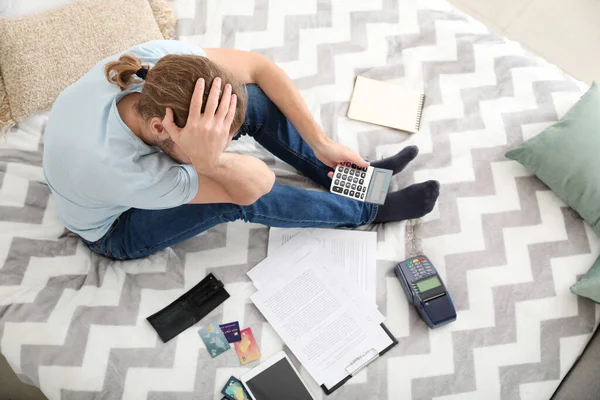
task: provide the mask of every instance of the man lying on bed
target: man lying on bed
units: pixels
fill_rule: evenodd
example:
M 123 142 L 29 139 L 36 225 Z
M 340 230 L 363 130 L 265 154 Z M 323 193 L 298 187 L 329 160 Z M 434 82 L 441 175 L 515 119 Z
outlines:
M 274 63 L 259 54 L 223 49 L 204 49 L 180 41 L 153 41 L 135 47 L 101 62 L 61 94 L 54 104 L 45 133 L 43 167 L 45 178 L 53 193 L 61 220 L 69 230 L 79 235 L 92 251 L 119 260 L 141 258 L 190 238 L 218 224 L 239 219 L 279 227 L 348 227 L 421 217 L 431 211 L 439 194 L 439 184 L 434 181 L 417 184 L 389 194 L 384 205 L 378 207 L 325 192 L 308 190 L 277 184 L 273 173 L 263 161 L 249 155 L 224 152 L 231 140 L 248 134 L 269 151 L 328 190 L 332 168 L 346 160 L 363 167 L 370 165 L 352 150 L 328 138 L 314 120 L 293 83 Z M 415 146 L 404 148 L 398 155 L 371 164 L 398 173 L 417 155 Z

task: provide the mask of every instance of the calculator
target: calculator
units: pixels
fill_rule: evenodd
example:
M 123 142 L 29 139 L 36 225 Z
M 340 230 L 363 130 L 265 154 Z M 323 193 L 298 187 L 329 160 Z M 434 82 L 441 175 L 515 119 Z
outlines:
M 347 162 L 337 166 L 333 176 L 331 188 L 332 193 L 364 202 L 383 205 L 386 197 L 393 173 L 393 171 L 370 166 L 366 168 L 358 167 L 357 165 Z

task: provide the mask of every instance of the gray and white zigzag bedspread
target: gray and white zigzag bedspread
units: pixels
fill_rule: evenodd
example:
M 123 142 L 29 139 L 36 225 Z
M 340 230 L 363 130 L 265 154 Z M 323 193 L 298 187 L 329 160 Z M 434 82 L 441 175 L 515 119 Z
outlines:
M 446 1 L 377 0 L 177 0 L 173 4 L 178 15 L 180 38 L 208 47 L 231 47 L 262 52 L 277 61 L 293 78 L 315 116 L 330 135 L 372 159 L 390 155 L 410 143 L 420 146 L 420 157 L 393 183 L 398 187 L 432 178 L 443 183 L 439 204 L 423 225 L 424 249 L 444 277 L 459 313 L 456 323 L 430 331 L 409 307 L 391 268 L 405 256 L 403 223 L 378 227 L 377 301 L 400 344 L 329 398 L 334 399 L 548 399 L 586 345 L 599 320 L 595 305 L 570 294 L 568 287 L 586 271 L 600 251 L 599 240 L 582 220 L 521 166 L 502 157 L 508 148 L 535 134 L 562 116 L 586 88 L 543 60 L 534 57 L 455 10 Z M 46 113 L 23 121 L 0 146 L 0 349 L 23 380 L 39 386 L 50 399 L 213 399 L 231 374 L 238 376 L 252 366 L 241 367 L 233 350 L 211 360 L 193 327 L 164 345 L 144 319 L 176 298 L 211 271 L 224 282 L 232 297 L 206 318 L 211 321 L 234 321 L 253 328 L 264 357 L 282 349 L 282 342 L 247 298 L 254 290 L 245 272 L 266 256 L 267 227 L 238 223 L 219 226 L 185 243 L 142 261 L 116 263 L 91 254 L 75 238 L 65 237 L 40 169 Z M 393 131 L 346 120 L 345 113 L 356 74 L 426 88 L 427 100 L 421 132 L 409 137 Z M 285 183 L 309 185 L 304 179 L 257 148 L 251 140 L 236 146 L 265 158 Z M 303 370 L 317 398 L 326 398 Z

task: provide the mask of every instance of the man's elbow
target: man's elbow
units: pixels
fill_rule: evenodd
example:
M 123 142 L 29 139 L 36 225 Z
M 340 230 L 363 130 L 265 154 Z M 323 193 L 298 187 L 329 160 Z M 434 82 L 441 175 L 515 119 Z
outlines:
M 273 171 L 269 170 L 263 175 L 260 180 L 257 180 L 253 186 L 242 198 L 238 199 L 237 204 L 244 206 L 248 206 L 253 204 L 261 198 L 271 192 L 275 182 L 275 175 Z

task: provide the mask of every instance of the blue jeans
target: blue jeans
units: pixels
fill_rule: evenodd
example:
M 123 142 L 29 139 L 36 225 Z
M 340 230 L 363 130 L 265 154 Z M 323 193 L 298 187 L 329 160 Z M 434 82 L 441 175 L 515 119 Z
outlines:
M 123 260 L 141 258 L 191 238 L 218 224 L 239 220 L 275 227 L 353 227 L 373 222 L 377 212 L 377 207 L 326 192 L 302 189 L 275 183 L 271 192 L 249 206 L 224 203 L 220 204 L 188 204 L 166 210 L 145 210 L 133 208 L 120 215 L 106 235 L 96 242 L 85 242 L 92 251 L 113 259 Z M 248 107 L 245 121 L 238 136 L 249 135 L 270 152 L 328 190 L 332 181 L 326 174 L 332 170 L 318 160 L 309 146 L 300 136 L 294 127 L 257 85 L 248 85 Z

